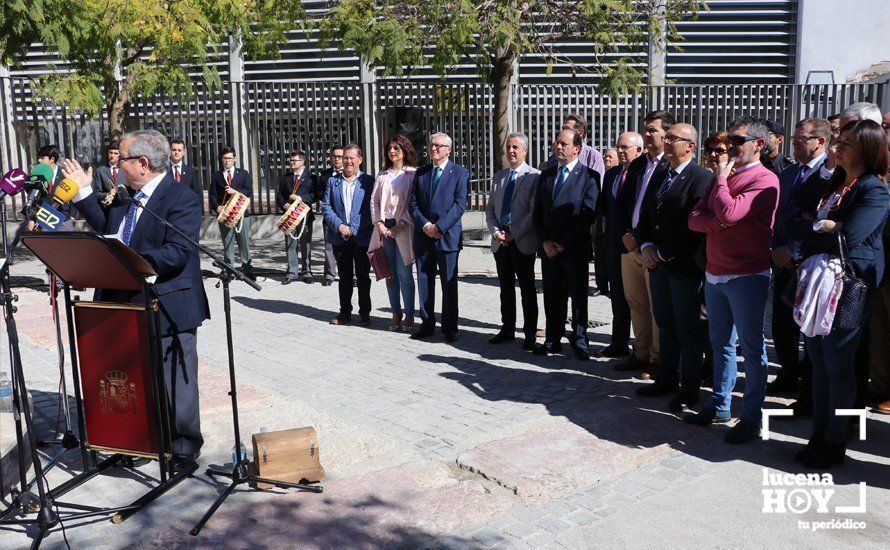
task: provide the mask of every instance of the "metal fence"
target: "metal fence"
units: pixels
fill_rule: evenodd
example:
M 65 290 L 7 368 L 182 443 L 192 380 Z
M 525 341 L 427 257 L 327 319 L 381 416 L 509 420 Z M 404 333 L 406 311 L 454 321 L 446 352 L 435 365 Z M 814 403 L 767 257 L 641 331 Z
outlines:
M 306 152 L 310 168 L 319 172 L 327 166 L 330 147 L 354 142 L 365 148 L 365 171 L 374 172 L 382 166 L 382 143 L 398 132 L 413 140 L 422 162 L 426 161 L 425 141 L 430 132 L 446 132 L 454 139 L 453 161 L 468 167 L 472 175 L 468 208 L 483 208 L 494 166 L 492 139 L 493 95 L 489 86 L 476 82 L 428 82 L 384 80 L 371 83 L 349 82 L 230 82 L 213 91 L 198 83 L 191 98 L 158 96 L 134 98 L 128 127 L 155 130 L 186 141 L 187 161 L 197 169 L 205 190 L 213 171 L 219 169 L 220 148 L 227 145 L 236 147 L 240 165 L 254 175 L 256 212 L 275 211 L 274 191 L 277 180 L 287 169 L 288 152 L 298 149 Z M 590 144 L 601 149 L 613 144 L 621 132 L 638 129 L 645 112 L 659 107 L 696 126 L 702 136 L 727 127 L 734 118 L 744 114 L 782 121 L 790 135 L 795 121 L 808 117 L 826 117 L 857 101 L 869 101 L 890 108 L 889 81 L 875 84 L 820 85 L 675 85 L 647 88 L 619 97 L 600 94 L 594 85 L 521 84 L 513 86 L 513 128 L 530 136 L 529 164 L 539 165 L 549 157 L 550 145 L 566 114 L 580 114 L 591 123 Z M 95 163 L 103 163 L 108 125 L 104 114 L 93 119 L 47 100 L 38 98 L 27 79 L 0 78 L 0 121 L 4 129 L 0 153 L 3 169 L 32 164 L 39 146 L 55 142 L 64 155 Z

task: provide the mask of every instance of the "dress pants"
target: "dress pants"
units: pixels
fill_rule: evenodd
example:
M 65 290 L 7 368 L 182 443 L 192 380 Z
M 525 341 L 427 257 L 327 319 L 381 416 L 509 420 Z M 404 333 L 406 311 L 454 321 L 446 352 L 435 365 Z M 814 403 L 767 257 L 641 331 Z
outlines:
M 165 382 L 170 408 L 171 435 L 172 451 L 176 454 L 193 456 L 200 450 L 204 440 L 201 433 L 198 382 L 198 357 L 196 343 L 196 329 L 178 333 L 162 337 L 163 369 Z
M 340 314 L 348 316 L 352 313 L 353 282 L 355 279 L 358 292 L 359 316 L 364 317 L 370 315 L 371 309 L 370 287 L 371 283 L 370 276 L 370 263 L 367 253 L 367 247 L 358 245 L 353 237 L 342 245 L 333 245 L 333 251 L 336 259 L 339 283 Z
M 441 330 L 443 334 L 456 334 L 458 329 L 458 261 L 459 251 L 444 252 L 431 248 L 423 252 L 416 251 L 417 276 L 420 307 L 420 316 L 422 320 L 422 329 L 432 329 L 435 325 L 435 284 L 437 274 L 441 280 L 442 298 Z
M 287 278 L 293 280 L 303 276 L 311 276 L 311 251 L 312 229 L 312 222 L 307 219 L 305 227 L 299 239 L 294 239 L 287 235 L 285 237 L 285 245 L 288 264 L 287 274 Z M 297 232 L 299 235 L 299 228 Z
M 611 344 L 625 349 L 629 344 L 631 321 L 631 312 L 624 293 L 621 259 L 621 255 L 616 248 L 613 252 L 602 254 L 606 265 L 606 271 L 609 277 L 609 282 L 612 317 Z
M 538 307 L 534 276 L 535 254 L 523 254 L 514 243 L 505 246 L 501 245 L 494 254 L 500 289 L 502 331 L 514 332 L 516 328 L 516 296 L 515 287 L 518 280 L 520 289 L 524 327 L 523 332 L 526 339 L 534 339 L 537 331 Z
M 695 275 L 682 275 L 669 273 L 662 264 L 650 272 L 650 283 L 654 316 L 659 329 L 660 349 L 660 361 L 657 384 L 675 388 L 678 384 L 685 395 L 697 393 L 701 384 L 701 373 L 705 341 L 704 335 L 700 329 L 700 293 L 703 281 L 703 274 Z
M 794 321 L 792 308 L 781 299 L 784 290 L 791 281 L 796 280 L 795 270 L 776 266 L 773 271 L 772 332 L 777 359 L 781 367 L 778 377 L 789 378 L 796 381 L 804 374 L 808 379 L 812 366 L 805 348 L 803 359 L 800 358 L 800 346 L 801 334 L 799 325 Z
M 601 227 L 602 223 L 601 216 L 597 214 L 597 219 L 592 226 L 594 249 L 594 269 L 596 289 L 602 293 L 609 293 L 611 288 L 611 279 L 605 254 L 606 244 L 606 236 L 605 232 Z
M 634 335 L 634 341 L 635 355 L 638 360 L 655 364 L 659 363 L 659 340 L 658 327 L 655 322 L 651 304 L 651 293 L 649 281 L 649 271 L 643 263 L 641 253 L 637 250 L 621 255 L 621 264 L 623 288 L 630 311 Z
M 328 236 L 331 232 L 326 223 L 323 222 L 323 231 L 325 239 L 325 253 L 324 276 L 325 280 L 332 282 L 337 278 L 337 262 L 333 250 L 333 246 L 328 239 Z
M 868 327 L 870 334 L 869 362 L 871 383 L 869 389 L 880 397 L 881 401 L 890 399 L 890 281 L 877 289 L 874 301 L 874 305 Z
M 240 233 L 220 223 L 219 226 L 224 248 L 224 260 L 230 264 L 234 264 L 234 253 L 235 245 L 237 242 L 241 265 L 247 265 L 251 263 L 251 258 L 249 246 L 250 217 L 246 216 L 242 218 Z
M 546 321 L 546 333 L 545 340 L 555 344 L 560 342 L 565 333 L 568 299 L 571 298 L 572 306 L 572 333 L 570 337 L 570 345 L 580 349 L 587 349 L 589 262 L 585 256 L 566 251 L 551 259 L 544 254 L 541 256 L 544 302 Z

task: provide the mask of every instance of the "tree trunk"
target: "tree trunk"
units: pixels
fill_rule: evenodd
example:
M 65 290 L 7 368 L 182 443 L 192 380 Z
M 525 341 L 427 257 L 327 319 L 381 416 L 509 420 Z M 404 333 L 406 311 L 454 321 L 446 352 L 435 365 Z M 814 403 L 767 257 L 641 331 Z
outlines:
M 511 121 L 511 83 L 514 71 L 514 62 L 516 58 L 515 50 L 511 49 L 500 52 L 498 57 L 493 59 L 492 80 L 494 92 L 493 141 L 492 145 L 496 171 L 508 166 L 505 149 L 508 135 L 511 131 L 510 125 Z
M 128 74 L 119 84 L 115 77 L 107 79 L 105 85 L 106 108 L 109 124 L 109 141 L 113 142 L 118 141 L 123 134 L 127 131 L 127 123 L 129 104 L 131 78 Z

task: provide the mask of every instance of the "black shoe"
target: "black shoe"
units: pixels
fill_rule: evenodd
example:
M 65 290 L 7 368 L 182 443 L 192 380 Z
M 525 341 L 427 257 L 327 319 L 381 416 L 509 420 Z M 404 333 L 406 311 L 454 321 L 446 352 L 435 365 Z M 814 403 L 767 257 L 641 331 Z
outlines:
M 410 335 L 410 339 L 417 340 L 424 339 L 430 337 L 434 335 L 434 328 L 431 326 L 425 326 L 421 325 L 421 327 Z
M 785 408 L 793 411 L 793 415 L 787 416 L 773 416 L 771 420 L 782 421 L 789 421 L 808 417 L 812 415 L 812 408 L 811 404 L 798 400 L 785 406 Z
M 287 285 L 295 281 L 295 279 L 287 278 L 280 283 L 283 285 Z
M 526 351 L 530 351 L 534 350 L 535 346 L 536 340 L 535 336 L 525 337 L 522 344 L 522 349 Z
M 456 341 L 457 337 L 457 333 L 455 332 L 447 332 L 449 333 L 444 333 L 444 340 L 449 343 Z
M 812 456 L 822 443 L 824 440 L 823 434 L 813 433 L 808 442 L 803 449 L 795 454 L 793 458 L 796 462 L 805 463 L 811 460 Z
M 351 321 L 351 314 L 340 313 L 329 321 L 330 324 L 337 325 L 348 325 Z
M 249 264 L 242 264 L 241 269 L 242 273 L 251 281 L 256 281 L 256 277 L 253 270 L 252 265 L 248 263 Z
M 515 332 L 504 329 L 495 335 L 491 337 L 488 341 L 489 344 L 498 344 L 515 340 Z
M 359 325 L 363 327 L 369 327 L 371 323 L 369 315 L 361 315 L 360 318 Z
M 545 340 L 544 343 L 534 346 L 533 353 L 537 355 L 541 355 L 556 354 L 561 352 L 561 343 L 554 343 L 554 342 Z
M 744 444 L 756 440 L 760 435 L 760 426 L 752 422 L 742 419 L 725 434 L 724 439 L 725 442 L 731 444 Z
M 590 358 L 589 350 L 585 347 L 573 347 L 574 355 L 576 359 L 584 361 L 588 361 Z
M 130 468 L 137 468 L 151 462 L 150 458 L 140 457 L 124 456 L 121 460 L 120 464 L 125 467 Z
M 324 279 L 321 284 L 322 284 L 323 287 L 327 287 L 332 285 L 333 281 L 329 279 Z
M 626 345 L 623 346 L 614 344 L 611 344 L 595 353 L 597 357 L 613 358 L 626 357 L 630 355 L 631 351 L 630 347 Z
M 641 387 L 636 390 L 636 395 L 643 397 L 657 397 L 675 393 L 679 391 L 679 387 L 672 385 L 660 384 L 656 382 L 656 383 L 646 385 Z
M 684 407 L 691 408 L 697 404 L 699 400 L 699 395 L 697 391 L 694 394 L 681 392 L 670 401 L 668 405 L 668 411 L 678 413 L 683 411 Z
M 728 411 L 717 412 L 715 408 L 707 407 L 696 413 L 688 415 L 683 418 L 683 422 L 688 424 L 700 426 L 707 426 L 713 423 L 728 423 L 731 419 L 731 413 Z
M 200 456 L 200 450 L 195 453 L 190 455 L 188 454 L 174 454 L 172 457 L 171 462 L 174 472 L 179 472 L 187 468 L 196 463 L 197 460 Z
M 315 281 L 314 277 L 311 275 L 307 275 L 302 279 L 304 283 L 309 284 L 313 284 Z
M 833 443 L 824 439 L 809 456 L 805 457 L 804 466 L 808 468 L 823 470 L 831 468 L 832 466 L 842 464 L 845 459 L 846 443 Z
M 798 391 L 799 384 L 797 379 L 779 374 L 774 380 L 767 385 L 766 391 L 766 395 L 775 395 L 794 392 Z

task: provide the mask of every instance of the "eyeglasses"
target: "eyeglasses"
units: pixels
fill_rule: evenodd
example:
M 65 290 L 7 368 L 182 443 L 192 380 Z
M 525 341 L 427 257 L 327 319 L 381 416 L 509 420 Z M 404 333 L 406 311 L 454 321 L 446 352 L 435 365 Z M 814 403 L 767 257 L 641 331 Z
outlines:
M 881 125 L 884 130 L 890 130 L 890 122 L 882 122 L 882 124 Z
M 669 144 L 673 143 L 677 141 L 681 141 L 692 142 L 692 140 L 691 139 L 673 135 L 665 135 L 663 139 L 665 143 Z
M 725 148 L 719 147 L 708 147 L 704 149 L 705 153 L 711 155 L 711 154 L 715 154 L 719 156 L 727 153 L 729 151 Z
M 132 156 L 130 157 L 121 157 L 117 160 L 119 160 L 119 164 L 124 162 L 127 161 L 142 158 L 139 156 Z
M 233 157 L 222 157 L 222 161 L 225 162 L 233 161 L 236 159 Z
M 450 148 L 452 146 L 444 144 L 431 143 L 430 145 L 429 143 L 429 148 L 432 149 Z
M 728 137 L 730 144 L 736 147 L 739 147 L 749 142 L 754 141 L 761 139 L 761 138 L 755 136 L 743 135 L 732 135 Z
M 638 146 L 634 145 L 618 145 L 617 148 L 618 150 L 625 151 L 636 148 L 638 148 Z
M 289 162 L 292 164 L 303 162 L 303 160 L 301 159 L 291 159 Z
M 795 135 L 791 135 L 792 140 L 797 141 L 805 142 L 810 140 L 817 139 L 822 136 Z

